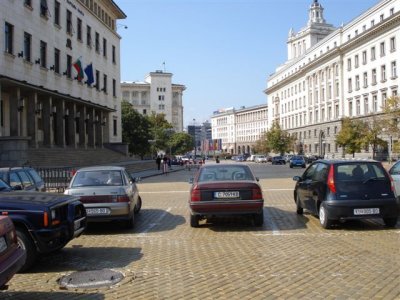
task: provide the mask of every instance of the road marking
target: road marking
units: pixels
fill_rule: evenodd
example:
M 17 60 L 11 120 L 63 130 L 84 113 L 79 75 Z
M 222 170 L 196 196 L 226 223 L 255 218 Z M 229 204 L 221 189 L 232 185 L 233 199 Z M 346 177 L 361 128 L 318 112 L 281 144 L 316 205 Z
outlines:
M 140 237 L 146 236 L 146 235 L 151 229 L 157 225 L 159 225 L 162 219 L 171 211 L 171 207 L 167 207 L 169 208 L 163 212 L 153 223 L 150 223 L 148 227 L 144 229 L 145 230 L 138 235 Z
M 264 215 L 267 219 L 267 222 L 266 222 L 272 229 L 272 235 L 280 235 L 278 226 L 274 223 L 271 215 L 268 210 L 269 209 L 265 209 L 264 211 Z

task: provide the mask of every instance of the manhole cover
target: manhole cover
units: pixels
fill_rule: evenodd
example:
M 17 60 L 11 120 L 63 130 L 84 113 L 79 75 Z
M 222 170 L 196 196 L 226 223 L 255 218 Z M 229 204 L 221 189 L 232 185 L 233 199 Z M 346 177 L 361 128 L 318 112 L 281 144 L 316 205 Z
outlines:
M 61 277 L 59 281 L 61 288 L 94 288 L 114 285 L 119 282 L 124 278 L 123 273 L 107 269 L 103 269 L 101 270 L 83 271 L 75 272 L 65 276 Z

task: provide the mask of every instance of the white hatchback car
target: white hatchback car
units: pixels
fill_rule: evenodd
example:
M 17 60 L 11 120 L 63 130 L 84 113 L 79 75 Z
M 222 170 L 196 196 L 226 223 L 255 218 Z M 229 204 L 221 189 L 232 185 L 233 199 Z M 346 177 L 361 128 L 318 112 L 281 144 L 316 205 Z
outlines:
M 81 201 L 85 207 L 88 221 L 111 221 L 115 220 L 124 221 L 128 228 L 134 227 L 134 215 L 140 212 L 142 201 L 138 189 L 136 185 L 137 179 L 133 178 L 126 172 L 125 168 L 116 166 L 97 166 L 79 169 L 73 177 L 68 187 L 65 191 L 65 194 L 79 196 Z
M 258 155 L 256 156 L 254 161 L 257 163 L 267 163 L 267 157 L 264 155 Z

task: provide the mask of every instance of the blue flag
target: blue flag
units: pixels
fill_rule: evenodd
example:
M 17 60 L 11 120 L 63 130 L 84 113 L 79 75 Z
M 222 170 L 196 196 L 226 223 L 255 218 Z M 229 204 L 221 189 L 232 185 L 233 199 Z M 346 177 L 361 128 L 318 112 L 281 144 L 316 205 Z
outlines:
M 93 69 L 92 64 L 91 62 L 89 65 L 88 64 L 84 70 L 85 73 L 87 77 L 87 81 L 86 82 L 89 86 L 94 83 Z

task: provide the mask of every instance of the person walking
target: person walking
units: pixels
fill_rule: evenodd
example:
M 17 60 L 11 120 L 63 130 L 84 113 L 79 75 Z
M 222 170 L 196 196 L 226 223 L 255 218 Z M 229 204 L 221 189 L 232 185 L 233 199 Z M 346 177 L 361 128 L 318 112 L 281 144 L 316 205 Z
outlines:
M 165 155 L 164 154 L 163 161 L 163 174 L 167 175 L 168 171 L 168 157 Z
M 161 164 L 161 157 L 159 156 L 157 156 L 156 161 L 156 165 L 157 163 L 158 170 L 160 170 Z

